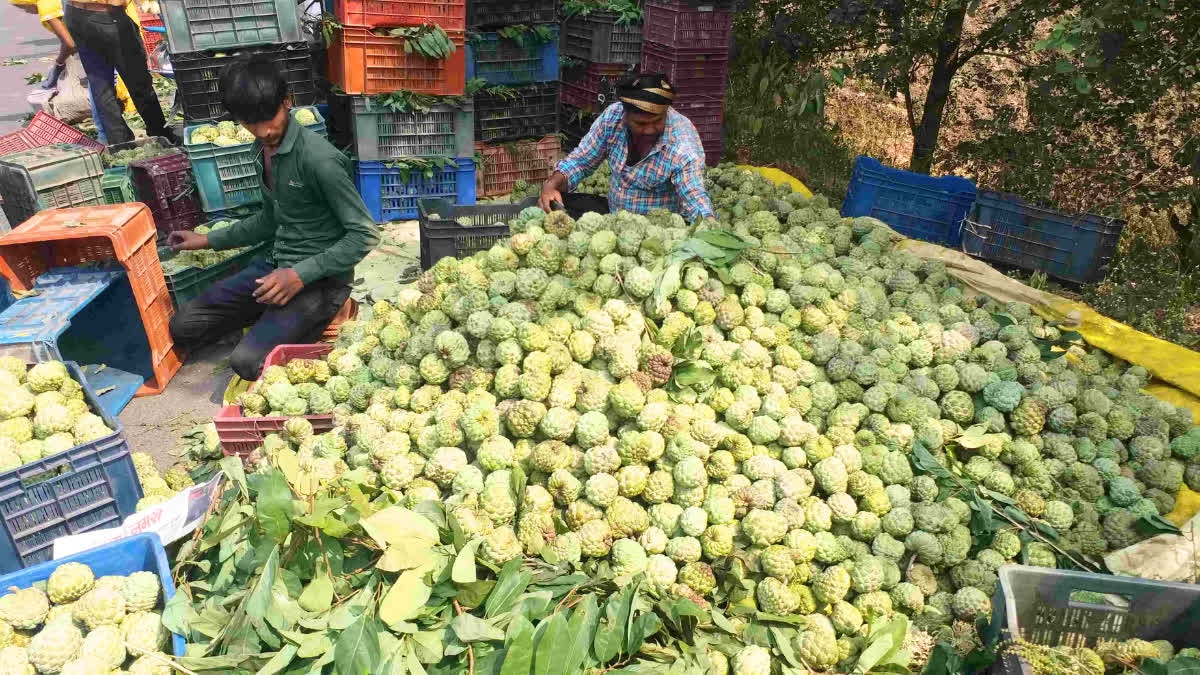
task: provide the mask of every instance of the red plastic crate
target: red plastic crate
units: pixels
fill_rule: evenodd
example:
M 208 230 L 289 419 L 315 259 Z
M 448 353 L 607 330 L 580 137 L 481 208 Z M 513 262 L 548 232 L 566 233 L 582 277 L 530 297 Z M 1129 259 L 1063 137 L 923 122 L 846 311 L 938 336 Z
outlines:
M 711 97 L 689 97 L 683 100 L 677 100 L 671 105 L 675 110 L 689 119 L 696 128 L 703 143 L 714 139 L 719 140 L 721 136 L 723 119 L 723 98 Z
M 157 157 L 134 161 L 129 165 L 137 199 L 151 208 L 157 230 L 164 233 L 193 229 L 203 221 L 204 217 L 191 174 L 191 165 L 186 154 L 179 151 Z
M 502 145 L 489 145 L 476 142 L 475 153 L 479 158 L 477 168 L 477 197 L 489 197 L 510 194 L 517 179 L 532 183 L 539 183 L 548 177 L 562 153 L 560 137 L 548 136 L 536 141 L 532 140 Z
M 138 396 L 159 394 L 182 365 L 167 327 L 174 310 L 156 250 L 156 232 L 149 208 L 141 203 L 123 204 L 41 211 L 4 236 L 0 238 L 0 272 L 15 290 L 30 290 L 38 276 L 51 268 L 76 266 L 88 263 L 116 261 L 125 268 L 143 323 L 152 356 L 154 376 L 137 392 Z
M 702 49 L 664 47 L 647 41 L 643 45 L 641 68 L 645 72 L 659 72 L 666 75 L 676 90 L 682 97 L 713 96 L 723 97 L 729 80 L 729 58 L 727 53 L 715 54 L 709 53 Z
M 369 29 L 359 26 L 342 26 L 328 51 L 329 79 L 346 93 L 356 95 L 366 94 L 371 95 L 403 90 L 436 95 L 449 95 L 462 96 L 465 92 L 465 33 L 461 31 L 447 32 L 457 49 L 445 60 L 430 60 L 418 55 L 405 53 L 403 42 L 397 38 L 375 35 Z
M 0 157 L 36 147 L 36 143 L 24 129 L 22 129 L 0 137 Z
M 288 417 L 261 417 L 253 418 L 243 417 L 240 405 L 223 406 L 213 419 L 225 455 L 244 457 L 260 446 L 266 435 L 281 431 Z M 296 358 L 319 359 L 333 350 L 333 344 L 324 343 L 312 345 L 279 345 L 270 352 L 264 360 L 264 368 L 274 365 L 283 365 Z M 304 417 L 312 424 L 315 433 L 325 433 L 333 428 L 332 415 L 308 415 Z
M 615 101 L 615 90 L 616 82 L 627 75 L 630 67 L 625 64 L 614 64 L 592 63 L 583 69 L 563 73 L 561 98 L 562 102 L 588 112 L 599 112 Z
M 435 24 L 447 31 L 463 31 L 466 27 L 466 0 L 336 0 L 335 5 L 335 15 L 338 22 L 343 25 L 362 26 L 373 28 L 383 26 L 414 26 L 429 23 Z
M 732 26 L 732 13 L 729 8 L 718 5 L 709 5 L 694 7 L 681 0 L 647 0 L 644 9 L 644 19 L 643 38 L 645 42 L 652 42 L 669 47 L 683 47 L 711 54 L 728 55 L 731 44 Z M 643 72 L 654 72 L 646 70 L 643 63 Z
M 158 15 L 141 13 L 141 34 L 147 56 L 148 64 L 152 70 L 156 69 L 158 65 L 155 55 L 155 50 L 165 37 L 165 33 L 145 30 L 148 27 L 163 28 L 163 22 Z
M 34 142 L 34 147 L 62 143 L 79 145 L 102 153 L 105 147 L 102 143 L 89 137 L 75 128 L 44 111 L 39 111 L 33 118 L 24 130 Z

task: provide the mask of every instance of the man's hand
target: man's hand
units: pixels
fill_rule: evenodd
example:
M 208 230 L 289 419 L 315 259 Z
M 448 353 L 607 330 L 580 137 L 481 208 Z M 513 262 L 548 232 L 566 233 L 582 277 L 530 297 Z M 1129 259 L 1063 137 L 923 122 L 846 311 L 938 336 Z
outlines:
M 196 250 L 211 248 L 209 244 L 207 235 L 200 234 L 190 231 L 177 231 L 169 234 L 167 240 L 167 244 L 173 251 Z
M 552 202 L 556 202 L 561 207 L 563 200 L 561 191 L 566 185 L 566 179 L 563 174 L 556 172 L 544 182 L 539 198 L 538 204 L 541 209 L 547 213 L 552 210 Z
M 256 300 L 262 304 L 282 306 L 291 301 L 302 289 L 304 285 L 297 272 L 290 267 L 276 270 L 265 277 L 255 280 L 259 285 L 253 294 Z

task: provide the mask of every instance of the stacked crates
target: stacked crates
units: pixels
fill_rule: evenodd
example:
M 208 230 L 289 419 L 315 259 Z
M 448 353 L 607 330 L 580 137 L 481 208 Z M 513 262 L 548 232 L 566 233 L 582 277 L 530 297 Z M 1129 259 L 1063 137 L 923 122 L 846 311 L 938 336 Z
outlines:
M 563 134 L 565 150 L 573 150 L 601 111 L 615 101 L 615 89 L 617 81 L 637 69 L 641 58 L 643 39 L 643 25 L 641 17 L 626 15 L 603 9 L 568 14 L 562 21 L 560 51 L 563 57 L 560 129 Z
M 646 0 L 640 71 L 664 73 L 676 89 L 675 109 L 690 119 L 699 133 L 709 165 L 714 165 L 720 161 L 723 151 L 722 126 L 724 97 L 729 78 L 729 55 L 732 38 L 732 5 L 726 0 L 699 0 L 702 4 L 694 4 L 695 0 Z
M 514 3 L 491 0 L 468 0 L 468 14 L 471 22 L 467 45 L 467 77 L 480 87 L 474 96 L 475 116 L 475 156 L 477 160 L 477 194 L 492 197 L 508 194 L 525 183 L 536 185 L 548 177 L 561 152 L 561 143 L 558 139 L 560 28 L 555 22 L 555 3 L 535 0 Z
M 356 183 L 364 201 L 377 223 L 416 218 L 418 197 L 436 196 L 467 204 L 475 200 L 474 111 L 467 94 L 466 0 L 334 0 L 334 16 L 340 25 L 329 48 L 328 72 L 330 81 L 345 94 L 330 98 L 330 114 L 336 145 L 348 147 L 356 159 Z M 431 59 L 406 48 L 404 37 L 393 33 L 405 29 L 444 31 L 455 48 L 445 59 Z

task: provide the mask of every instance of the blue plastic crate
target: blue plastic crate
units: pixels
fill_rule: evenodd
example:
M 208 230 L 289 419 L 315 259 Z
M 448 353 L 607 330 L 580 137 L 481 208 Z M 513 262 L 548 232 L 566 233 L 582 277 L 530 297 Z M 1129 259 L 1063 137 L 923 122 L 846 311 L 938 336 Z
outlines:
M 963 225 L 962 246 L 965 252 L 983 259 L 1034 271 L 1041 271 L 1052 277 L 1070 282 L 1085 283 L 1101 280 L 1118 243 L 1125 221 L 1091 214 L 1069 214 L 1032 205 L 1015 196 L 984 190 L 979 193 L 971 219 Z
M 43 274 L 34 282 L 34 293 L 15 302 L 0 314 L 0 354 L 11 354 L 30 363 L 49 359 L 68 360 L 86 364 L 94 379 L 105 380 L 96 388 L 116 387 L 100 398 L 100 403 L 111 415 L 119 414 L 143 382 L 154 377 L 152 355 L 130 285 L 123 269 L 57 268 Z
M 4 310 L 14 302 L 14 298 L 11 292 L 10 286 L 6 278 L 0 276 L 0 311 Z
M 60 559 L 46 562 L 0 576 L 0 588 L 18 587 L 23 589 L 47 580 L 60 565 L 71 562 L 81 563 L 89 566 L 97 577 L 112 575 L 124 576 L 141 571 L 148 571 L 157 574 L 162 584 L 163 604 L 173 598 L 176 592 L 167 555 L 158 535 L 153 533 L 144 533 L 129 537 Z M 181 635 L 172 634 L 172 651 L 178 657 L 184 656 L 185 640 Z
M 466 80 L 478 77 L 490 84 L 513 85 L 555 81 L 559 79 L 559 46 L 557 26 L 547 26 L 554 35 L 550 42 L 530 47 L 523 46 L 512 40 L 503 38 L 494 32 L 473 34 L 466 44 Z
M 76 363 L 68 361 L 66 365 L 71 376 L 81 383 L 89 408 L 103 419 L 114 432 L 106 436 L 0 474 L 0 527 L 4 528 L 0 541 L 0 573 L 7 573 L 51 559 L 54 540 L 62 536 L 119 526 L 124 518 L 133 513 L 143 494 L 131 457 L 131 451 L 120 422 L 101 407 L 92 387 Z
M 905 236 L 947 246 L 958 247 L 961 241 L 960 228 L 975 199 L 977 190 L 973 181 L 957 176 L 935 177 L 887 167 L 874 158 L 858 156 L 840 214 L 846 217 L 870 216 L 880 220 Z
M 376 221 L 381 223 L 397 220 L 410 220 L 418 218 L 418 201 L 423 198 L 445 198 L 459 205 L 472 205 L 476 200 L 475 163 L 469 158 L 454 159 L 456 166 L 437 171 L 432 178 L 426 178 L 418 171 L 411 171 L 405 181 L 399 168 L 389 168 L 386 162 L 374 161 L 359 161 L 356 170 L 356 185 L 368 209 Z

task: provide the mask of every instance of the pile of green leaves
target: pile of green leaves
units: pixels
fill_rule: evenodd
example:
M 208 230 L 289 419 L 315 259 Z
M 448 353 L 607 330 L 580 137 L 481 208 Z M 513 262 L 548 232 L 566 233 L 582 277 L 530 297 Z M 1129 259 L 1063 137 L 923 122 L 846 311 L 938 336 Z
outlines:
M 501 40 L 512 41 L 525 50 L 532 50 L 557 39 L 555 32 L 548 26 L 544 25 L 530 26 L 521 24 L 497 28 L 496 33 Z M 485 41 L 484 34 L 470 33 L 467 40 L 477 44 Z
M 456 168 L 457 164 L 454 159 L 441 157 L 427 158 L 408 157 L 389 161 L 384 165 L 388 168 L 398 170 L 402 183 L 407 183 L 414 174 L 421 176 L 426 179 L 431 179 L 439 172 L 447 168 Z
M 642 7 L 634 0 L 566 0 L 561 6 L 566 17 L 581 16 L 586 16 L 594 12 L 610 12 L 617 15 L 616 21 L 617 25 L 629 25 L 642 22 L 643 16 Z
M 373 103 L 392 112 L 407 113 L 414 112 L 421 113 L 428 112 L 433 108 L 440 105 L 447 105 L 457 107 L 461 106 L 469 100 L 470 92 L 463 96 L 434 95 L 404 90 L 399 90 L 392 92 L 378 95 L 373 98 Z
M 391 36 L 403 40 L 405 54 L 416 54 L 428 59 L 437 60 L 447 59 L 456 50 L 456 46 L 445 31 L 435 24 L 425 24 L 420 26 L 412 27 L 392 28 L 387 32 Z

